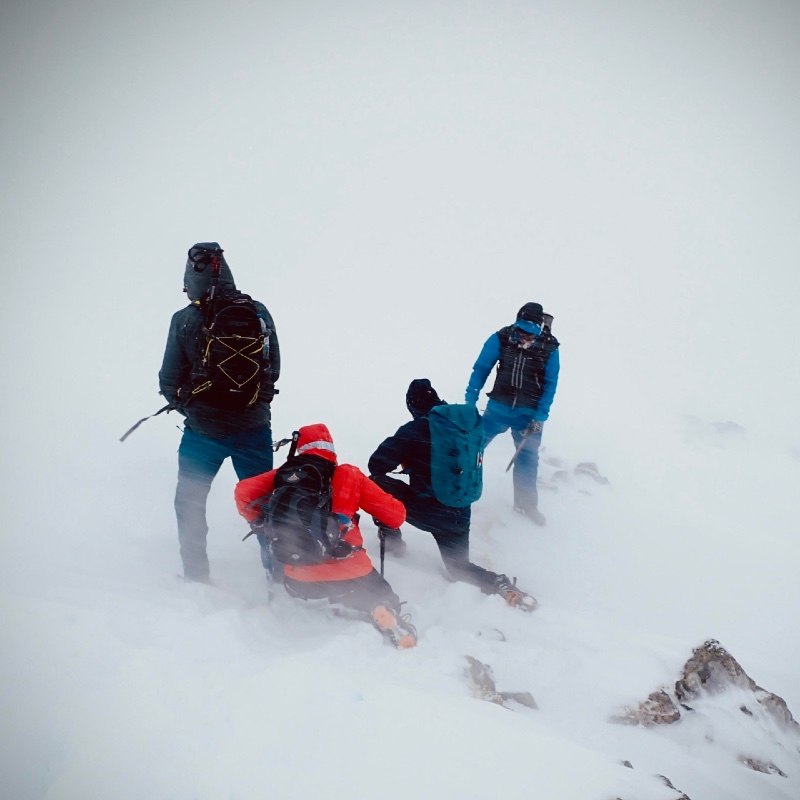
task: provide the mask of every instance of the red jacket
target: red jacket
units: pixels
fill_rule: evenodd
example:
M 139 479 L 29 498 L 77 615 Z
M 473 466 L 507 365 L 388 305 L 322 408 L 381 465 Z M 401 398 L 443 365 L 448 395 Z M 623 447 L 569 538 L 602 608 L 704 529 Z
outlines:
M 354 516 L 359 509 L 375 517 L 388 527 L 397 528 L 405 521 L 406 512 L 403 504 L 381 489 L 356 466 L 348 464 L 336 465 L 332 480 L 332 512 L 353 521 L 343 539 L 356 547 L 363 547 L 362 536 Z M 294 580 L 312 582 L 347 580 L 361 577 L 373 571 L 372 563 L 366 551 L 358 549 L 345 559 L 329 559 L 320 565 L 300 566 L 284 565 L 284 574 Z M 251 523 L 261 515 L 259 507 L 249 507 L 251 502 L 272 494 L 276 468 L 266 473 L 242 480 L 235 487 L 235 500 L 240 514 Z M 326 426 L 321 423 L 300 428 L 296 454 L 313 454 L 337 463 L 331 435 Z

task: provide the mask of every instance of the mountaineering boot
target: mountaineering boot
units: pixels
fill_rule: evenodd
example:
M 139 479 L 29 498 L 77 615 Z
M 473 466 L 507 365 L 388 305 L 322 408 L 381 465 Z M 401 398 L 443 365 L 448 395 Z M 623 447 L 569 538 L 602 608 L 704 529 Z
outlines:
M 378 605 L 373 610 L 371 615 L 375 626 L 393 646 L 399 649 L 413 648 L 417 642 L 417 633 L 415 628 L 410 622 L 410 615 L 401 615 L 384 605 Z
M 530 612 L 534 611 L 538 606 L 536 599 L 524 592 L 516 586 L 516 578 L 513 582 L 505 575 L 499 575 L 495 585 L 496 593 L 500 595 L 506 602 L 510 606 L 518 608 L 523 611 Z
M 379 539 L 383 537 L 386 552 L 390 553 L 397 556 L 402 556 L 406 551 L 406 543 L 402 536 L 400 529 L 394 528 L 390 528 L 383 526 L 379 526 L 378 533 Z
M 514 506 L 514 511 L 530 520 L 535 524 L 541 526 L 546 526 L 546 517 L 537 508 L 524 508 L 520 506 Z

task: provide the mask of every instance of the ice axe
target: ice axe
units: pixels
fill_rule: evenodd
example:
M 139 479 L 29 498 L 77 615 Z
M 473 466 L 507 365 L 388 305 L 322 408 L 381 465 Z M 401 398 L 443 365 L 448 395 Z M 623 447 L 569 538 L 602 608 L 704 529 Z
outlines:
M 154 413 L 145 417 L 144 417 L 137 422 L 122 435 L 119 440 L 120 442 L 124 442 L 128 437 L 131 434 L 145 421 L 151 418 L 159 415 L 164 412 L 168 412 L 176 408 L 175 404 L 169 403 Z
M 508 472 L 514 464 L 519 454 L 525 445 L 529 436 L 534 433 L 541 433 L 543 426 L 543 422 L 532 420 L 523 431 L 522 437 L 505 471 Z
M 383 576 L 384 574 L 385 552 L 385 545 L 386 535 L 385 530 L 379 529 L 378 534 L 380 545 L 380 575 Z

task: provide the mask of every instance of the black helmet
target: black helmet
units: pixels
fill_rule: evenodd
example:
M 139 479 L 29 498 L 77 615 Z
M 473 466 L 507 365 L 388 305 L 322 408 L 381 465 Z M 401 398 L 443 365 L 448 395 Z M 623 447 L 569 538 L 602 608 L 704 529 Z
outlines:
M 415 379 L 409 385 L 406 396 L 406 404 L 409 411 L 415 419 L 427 415 L 432 408 L 438 405 L 444 404 L 431 384 L 430 379 Z
M 534 302 L 529 302 L 521 307 L 517 314 L 517 321 L 523 320 L 531 322 L 537 325 L 542 325 L 544 314 L 542 305 Z

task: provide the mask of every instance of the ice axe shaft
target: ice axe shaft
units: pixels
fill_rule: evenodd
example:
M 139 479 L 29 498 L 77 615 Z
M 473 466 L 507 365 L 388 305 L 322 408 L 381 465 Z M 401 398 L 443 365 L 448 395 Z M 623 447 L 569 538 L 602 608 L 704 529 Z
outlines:
M 505 471 L 508 472 L 513 466 L 519 454 L 525 445 L 531 433 L 533 433 L 537 424 L 534 420 L 524 429 L 522 437 Z
M 171 402 L 153 414 L 144 417 L 137 422 L 123 434 L 124 435 L 118 440 L 123 443 L 143 422 L 164 412 L 168 412 L 176 408 Z
M 382 577 L 384 574 L 385 552 L 385 547 L 386 533 L 382 530 L 379 529 L 378 533 L 380 545 L 380 573 Z

